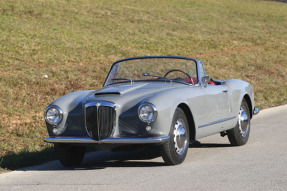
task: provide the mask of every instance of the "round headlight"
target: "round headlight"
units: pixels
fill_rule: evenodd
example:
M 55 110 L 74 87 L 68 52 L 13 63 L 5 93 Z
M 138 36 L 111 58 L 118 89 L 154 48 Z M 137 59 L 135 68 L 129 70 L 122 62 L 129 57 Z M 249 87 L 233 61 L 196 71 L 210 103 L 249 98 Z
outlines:
M 143 122 L 150 123 L 154 121 L 155 121 L 155 120 L 157 116 L 157 110 L 156 108 L 153 104 L 149 103 L 145 103 L 141 105 L 140 106 L 138 110 L 138 113 L 139 117 Z
M 63 115 L 63 113 L 61 109 L 57 106 L 51 106 L 47 108 L 45 114 L 45 120 L 50 124 L 54 126 L 60 123 L 62 119 Z

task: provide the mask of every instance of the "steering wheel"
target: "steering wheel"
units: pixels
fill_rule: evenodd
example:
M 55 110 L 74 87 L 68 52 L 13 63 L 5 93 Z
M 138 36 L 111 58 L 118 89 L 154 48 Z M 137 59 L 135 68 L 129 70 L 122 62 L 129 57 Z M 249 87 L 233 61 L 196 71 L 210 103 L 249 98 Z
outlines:
M 169 73 L 173 72 L 177 72 L 175 71 L 180 72 L 186 75 L 186 77 L 187 75 L 190 80 L 192 85 L 193 84 L 194 84 L 193 80 L 190 75 L 182 70 L 177 69 L 174 69 L 170 70 L 167 72 L 166 73 L 164 76 L 164 79 Z

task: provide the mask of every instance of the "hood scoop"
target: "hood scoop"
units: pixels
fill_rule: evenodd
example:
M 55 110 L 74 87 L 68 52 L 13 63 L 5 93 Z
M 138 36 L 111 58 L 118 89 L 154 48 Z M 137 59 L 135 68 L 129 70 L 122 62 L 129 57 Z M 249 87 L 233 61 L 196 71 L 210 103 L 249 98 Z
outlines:
M 134 90 L 138 89 L 148 84 L 145 83 L 143 84 L 131 84 L 127 85 L 115 86 L 107 87 L 96 92 L 95 93 L 94 95 L 96 96 L 99 95 L 122 95 Z
M 97 92 L 94 94 L 95 96 L 100 95 L 121 95 L 121 93 L 119 92 Z

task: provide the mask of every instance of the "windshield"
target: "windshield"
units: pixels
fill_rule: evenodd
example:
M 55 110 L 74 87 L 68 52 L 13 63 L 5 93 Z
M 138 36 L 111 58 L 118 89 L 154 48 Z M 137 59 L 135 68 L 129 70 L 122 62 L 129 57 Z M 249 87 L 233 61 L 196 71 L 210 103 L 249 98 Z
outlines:
M 153 82 L 162 81 L 170 81 L 189 84 L 196 84 L 197 82 L 196 61 L 180 58 L 151 58 L 145 57 L 147 58 L 142 58 L 127 60 L 122 61 L 114 64 L 110 72 L 106 81 L 105 86 L 108 85 L 118 83 L 124 83 L 129 82 L 131 83 L 139 81 L 149 81 Z

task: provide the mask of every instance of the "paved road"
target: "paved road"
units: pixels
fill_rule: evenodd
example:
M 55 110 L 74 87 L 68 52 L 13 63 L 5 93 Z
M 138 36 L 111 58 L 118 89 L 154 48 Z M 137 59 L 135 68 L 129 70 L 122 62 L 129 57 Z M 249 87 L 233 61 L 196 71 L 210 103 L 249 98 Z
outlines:
M 247 145 L 240 147 L 230 147 L 226 137 L 222 138 L 218 135 L 200 139 L 201 145 L 197 146 L 190 146 L 187 158 L 183 164 L 176 166 L 164 166 L 162 159 L 158 157 L 148 160 L 128 160 L 144 154 L 138 152 L 122 152 L 116 153 L 105 151 L 89 153 L 85 158 L 81 168 L 73 169 L 68 169 L 61 166 L 58 161 L 54 161 L 38 166 L 31 167 L 12 172 L 6 173 L 0 175 L 0 190 L 42 190 L 138 190 L 210 190 L 215 191 L 234 190 L 287 190 L 287 105 L 261 111 L 252 121 L 251 133 L 249 141 Z

